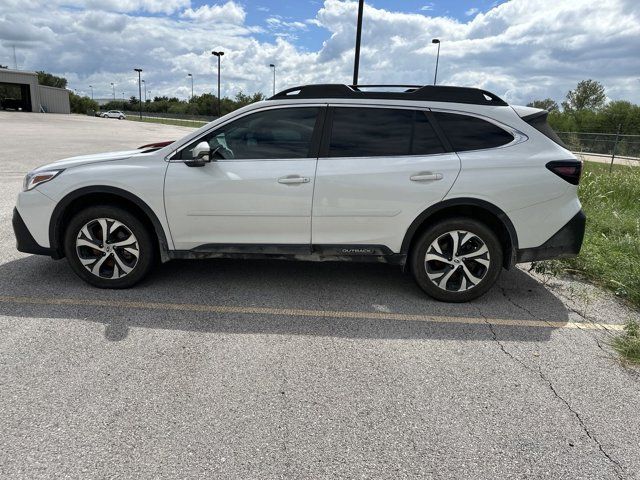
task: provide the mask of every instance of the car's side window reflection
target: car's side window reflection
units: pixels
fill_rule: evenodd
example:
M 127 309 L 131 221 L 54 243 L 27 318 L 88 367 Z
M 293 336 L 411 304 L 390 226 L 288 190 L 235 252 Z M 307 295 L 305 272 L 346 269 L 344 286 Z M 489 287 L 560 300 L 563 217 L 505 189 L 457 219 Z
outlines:
M 299 108 L 285 108 L 263 111 L 248 115 L 230 123 L 194 141 L 181 152 L 180 159 L 189 160 L 193 158 L 192 152 L 196 145 L 202 142 L 208 142 L 212 152 L 212 159 L 272 159 L 305 158 L 309 157 L 312 137 L 319 107 L 301 107 Z

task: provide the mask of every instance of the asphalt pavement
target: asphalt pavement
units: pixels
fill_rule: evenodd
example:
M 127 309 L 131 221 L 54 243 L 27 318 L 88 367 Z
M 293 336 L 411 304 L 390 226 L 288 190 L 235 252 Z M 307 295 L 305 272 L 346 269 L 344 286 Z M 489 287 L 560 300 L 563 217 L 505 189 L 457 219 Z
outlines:
M 74 276 L 66 262 L 16 252 L 10 216 L 26 170 L 65 156 L 134 147 L 153 141 L 170 140 L 190 131 L 180 127 L 74 116 L 0 112 L 0 271 L 0 477 L 9 479 L 70 478 L 272 478 L 597 479 L 640 478 L 640 375 L 619 363 L 607 343 L 628 317 L 638 317 L 605 292 L 576 281 L 536 278 L 520 267 L 503 273 L 497 285 L 484 297 L 466 305 L 433 302 L 397 267 L 375 264 L 221 260 L 173 261 L 158 267 L 148 280 L 127 291 L 96 290 Z

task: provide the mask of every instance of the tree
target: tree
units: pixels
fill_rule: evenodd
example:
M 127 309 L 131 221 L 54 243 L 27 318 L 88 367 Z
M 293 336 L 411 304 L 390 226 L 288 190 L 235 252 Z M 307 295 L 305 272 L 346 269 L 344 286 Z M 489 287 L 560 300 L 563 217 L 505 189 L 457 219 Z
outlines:
M 621 129 L 621 133 L 635 133 L 640 131 L 640 107 L 627 101 L 612 101 L 604 107 L 600 113 L 600 127 L 599 131 L 610 132 L 616 131 L 619 125 Z
M 604 86 L 600 83 L 594 80 L 588 79 L 579 82 L 576 88 L 567 92 L 566 101 L 562 103 L 564 110 L 571 112 L 578 112 L 584 110 L 590 110 L 595 111 L 605 106 L 606 98 Z
M 70 91 L 69 96 L 71 112 L 74 113 L 86 114 L 92 111 L 96 111 L 100 109 L 97 103 L 86 96 L 82 97 L 71 92 Z
M 236 105 L 235 108 L 240 108 L 255 102 L 264 100 L 266 99 L 265 95 L 260 92 L 250 95 L 244 94 L 241 90 L 236 94 L 235 101 Z
M 552 98 L 547 98 L 543 100 L 535 100 L 527 104 L 528 107 L 540 108 L 546 110 L 550 112 L 559 110 L 558 104 Z
M 67 79 L 63 77 L 59 77 L 43 71 L 38 71 L 36 72 L 38 79 L 38 84 L 48 86 L 59 88 L 67 88 Z

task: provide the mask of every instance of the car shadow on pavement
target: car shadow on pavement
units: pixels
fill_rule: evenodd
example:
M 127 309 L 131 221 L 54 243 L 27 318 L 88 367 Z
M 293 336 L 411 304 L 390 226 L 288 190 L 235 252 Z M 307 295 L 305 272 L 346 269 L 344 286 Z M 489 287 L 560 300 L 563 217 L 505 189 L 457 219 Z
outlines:
M 410 276 L 394 266 L 384 264 L 229 260 L 174 261 L 158 266 L 148 279 L 130 290 L 102 290 L 86 285 L 72 273 L 66 262 L 35 256 L 29 256 L 0 265 L 0 314 L 9 317 L 67 319 L 97 322 L 105 325 L 105 338 L 116 341 L 125 339 L 132 328 L 162 329 L 209 333 L 306 335 L 333 336 L 352 338 L 485 340 L 494 338 L 495 331 L 499 330 L 501 340 L 547 341 L 553 327 L 533 327 L 526 324 L 532 320 L 566 323 L 569 314 L 564 305 L 539 282 L 517 268 L 503 272 L 496 286 L 482 298 L 466 304 L 450 304 L 434 301 L 421 291 Z M 320 310 L 326 313 L 321 316 L 241 311 L 246 308 Z M 197 305 L 231 307 L 229 311 L 197 311 Z M 486 322 L 493 319 L 510 320 L 515 326 L 495 325 L 491 329 Z M 148 308 L 144 306 L 118 305 L 119 301 L 151 304 Z M 406 315 L 434 316 L 436 321 L 410 318 Z M 36 299 L 44 303 L 33 303 L 25 298 Z M 57 299 L 65 299 L 65 304 L 55 304 Z M 192 306 L 182 310 L 175 304 Z M 160 304 L 170 304 L 166 309 Z

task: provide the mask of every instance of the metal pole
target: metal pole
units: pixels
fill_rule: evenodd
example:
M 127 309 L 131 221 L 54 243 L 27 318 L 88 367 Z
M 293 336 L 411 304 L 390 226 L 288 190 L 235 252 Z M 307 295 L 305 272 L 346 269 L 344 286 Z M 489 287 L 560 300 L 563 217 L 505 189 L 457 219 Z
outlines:
M 111 85 L 113 89 L 113 100 L 115 103 L 115 85 L 112 81 Z
M 220 87 L 220 66 L 221 56 L 225 54 L 224 53 L 223 51 L 212 51 L 212 54 L 215 55 L 218 59 L 218 117 L 222 116 L 221 115 L 221 108 Z
M 194 93 L 193 94 L 194 86 L 193 81 L 193 77 L 191 74 L 191 99 L 193 99 Z
M 141 121 L 142 119 L 142 94 L 141 79 L 141 75 L 142 69 L 136 68 L 137 69 L 133 69 L 138 72 L 139 96 L 139 117 Z
M 220 72 L 221 66 L 220 68 L 221 63 L 220 60 L 221 56 L 219 55 L 217 56 L 218 62 L 218 81 L 217 85 L 218 93 L 217 92 L 218 100 L 218 117 L 221 117 L 221 109 L 220 88 Z
M 91 96 L 93 102 L 94 99 L 93 88 L 90 84 L 91 92 Z
M 274 64 L 270 64 L 270 65 L 273 69 L 273 94 L 275 97 L 276 89 L 276 65 Z
M 618 125 L 618 126 L 614 144 L 612 154 L 609 172 L 610 173 L 612 172 L 613 168 L 614 161 L 618 143 L 621 130 L 621 124 Z
M 358 84 L 359 65 L 360 55 L 361 38 L 362 28 L 362 22 L 363 12 L 364 0 L 359 0 L 358 10 L 357 27 L 356 35 L 355 56 L 354 64 L 353 83 L 354 86 Z
M 435 71 L 434 78 L 434 85 L 436 85 L 437 81 L 437 76 L 439 60 L 440 45 L 440 41 L 438 39 L 437 44 L 438 44 L 437 55 Z

